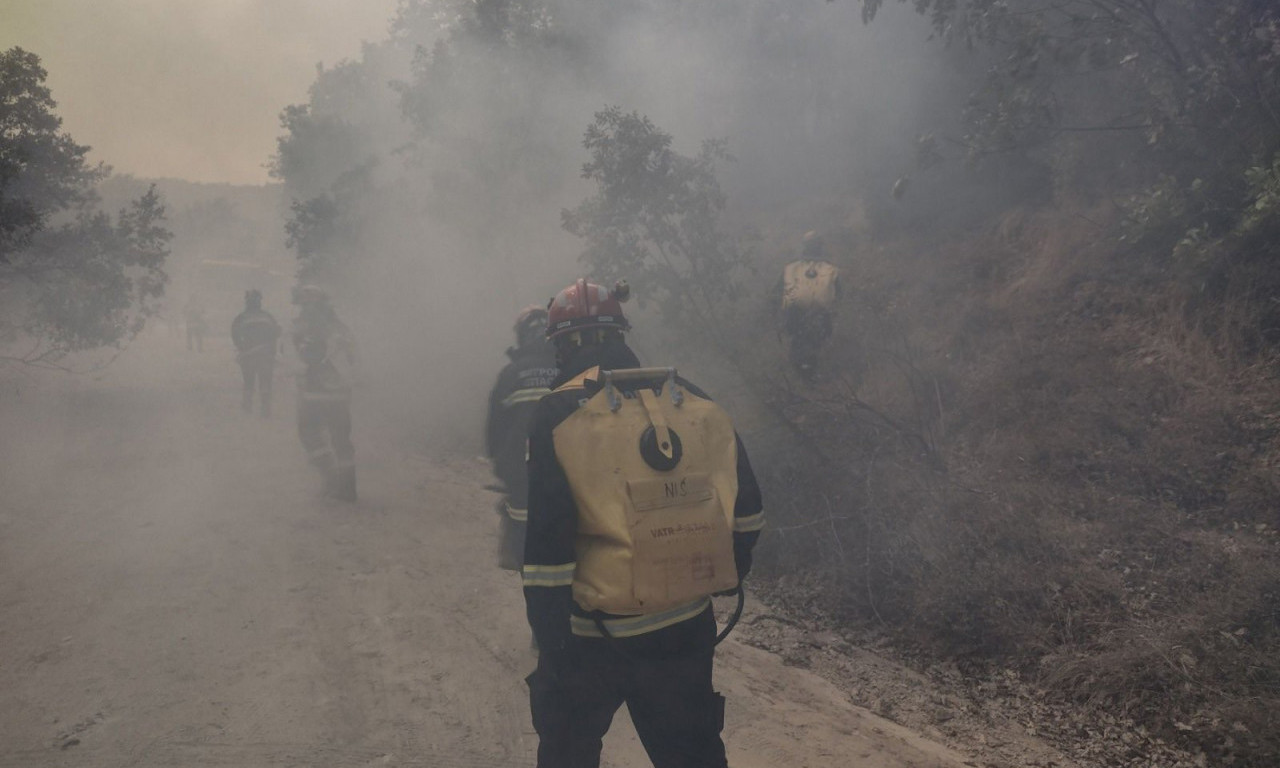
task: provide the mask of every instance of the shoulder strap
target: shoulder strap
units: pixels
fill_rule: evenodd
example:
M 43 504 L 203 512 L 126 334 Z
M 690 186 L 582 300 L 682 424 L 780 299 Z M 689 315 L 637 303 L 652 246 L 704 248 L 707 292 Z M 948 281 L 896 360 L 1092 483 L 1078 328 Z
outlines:
M 595 366 L 587 370 L 556 388 L 555 392 L 578 389 L 584 389 L 587 382 L 589 381 L 593 383 L 598 381 L 599 367 Z

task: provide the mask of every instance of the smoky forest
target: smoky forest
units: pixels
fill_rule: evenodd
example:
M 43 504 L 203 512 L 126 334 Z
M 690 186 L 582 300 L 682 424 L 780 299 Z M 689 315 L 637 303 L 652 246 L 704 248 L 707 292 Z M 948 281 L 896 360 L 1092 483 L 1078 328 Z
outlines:
M 1280 765 L 1280 5 L 1263 0 L 397 0 L 355 52 L 304 63 L 310 86 L 274 107 L 274 146 L 262 149 L 258 183 L 141 174 L 73 136 L 56 66 L 31 42 L 0 46 L 0 691 L 1 764 L 52 767 L 76 752 L 92 765 L 534 765 L 525 678 L 534 667 L 520 576 L 497 566 L 501 497 L 486 448 L 486 406 L 518 319 L 579 279 L 629 289 L 627 342 L 645 366 L 672 366 L 723 405 L 749 454 L 766 511 L 738 627 L 717 652 L 717 684 L 727 692 L 724 738 L 732 765 L 1263 767 Z M 318 295 L 353 338 L 350 431 L 355 475 L 319 490 L 303 414 L 306 312 Z M 238 321 L 250 290 L 276 321 L 260 414 L 252 407 Z M 834 277 L 818 330 L 788 320 L 793 263 L 822 263 Z M 618 724 L 605 741 L 606 766 L 649 765 Z M 734 600 L 715 599 L 722 625 Z

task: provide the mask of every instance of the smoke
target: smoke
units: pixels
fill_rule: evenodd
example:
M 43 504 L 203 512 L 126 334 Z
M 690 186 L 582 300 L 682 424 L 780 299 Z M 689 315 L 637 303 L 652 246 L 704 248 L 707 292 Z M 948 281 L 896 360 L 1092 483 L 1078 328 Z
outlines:
M 74 0 L 7 0 L 0 9 L 0 50 L 17 45 L 40 56 L 66 129 L 78 142 L 93 146 L 92 157 L 133 175 L 213 182 L 262 183 L 268 180 L 265 166 L 272 150 L 281 106 L 304 97 L 318 64 L 358 56 L 362 39 L 382 39 L 397 0 L 106 0 L 97 3 Z
M 759 231 L 759 285 L 772 282 L 779 254 L 791 251 L 807 229 L 859 229 L 897 213 L 888 190 L 912 163 L 914 137 L 953 112 L 960 97 L 946 50 L 925 44 L 929 25 L 905 8 L 888 7 L 874 26 L 862 25 L 857 3 L 777 0 L 605 4 L 585 1 L 408 0 L 352 3 L 341 0 L 232 0 L 216 3 L 126 0 L 88 5 L 55 0 L 9 10 L 8 37 L 43 56 L 69 132 L 123 171 L 191 179 L 261 179 L 269 162 L 284 186 L 281 206 L 259 206 L 263 218 L 324 195 L 339 213 L 321 254 L 329 266 L 319 273 L 364 349 L 367 403 L 413 427 L 425 440 L 474 448 L 486 389 L 503 360 L 518 309 L 546 300 L 583 270 L 576 258 L 584 246 L 560 228 L 560 214 L 592 192 L 578 174 L 586 155 L 580 140 L 594 113 L 609 104 L 641 112 L 674 137 L 677 152 L 695 154 L 702 139 L 725 137 L 737 161 L 719 170 L 730 207 L 722 223 L 730 231 Z M 176 227 L 174 266 L 219 251 L 214 230 L 193 241 L 186 225 Z M 637 315 L 636 338 L 650 355 L 665 359 L 682 351 L 653 331 L 662 318 Z M 284 222 L 275 221 L 276 242 L 261 251 L 276 260 Z M 179 205 L 172 210 L 194 221 L 204 214 Z M 279 142 L 273 159 L 262 126 Z M 174 298 L 187 293 L 187 280 L 177 279 Z
M 342 212 L 320 278 L 334 285 L 338 303 L 366 347 L 366 361 L 393 412 L 425 412 L 419 429 L 448 443 L 473 445 L 485 388 L 500 366 L 518 308 L 543 301 L 578 275 L 580 244 L 560 229 L 560 214 L 591 192 L 577 174 L 586 157 L 580 139 L 594 112 L 610 104 L 641 112 L 674 137 L 677 151 L 693 155 L 704 138 L 726 137 L 737 161 L 721 170 L 731 207 L 724 225 L 762 231 L 763 270 L 806 229 L 863 226 L 867 205 L 888 207 L 891 184 L 912 163 L 913 134 L 957 104 L 940 64 L 946 51 L 924 45 L 928 25 L 908 12 L 887 14 L 873 27 L 863 26 L 856 3 L 735 2 L 603 4 L 574 0 L 541 3 L 402 2 L 387 38 L 367 46 L 358 60 L 319 72 L 306 105 L 282 138 L 276 166 L 290 196 L 301 201 L 326 194 Z M 813 204 L 838 197 L 842 205 Z M 656 344 L 654 355 L 675 353 Z

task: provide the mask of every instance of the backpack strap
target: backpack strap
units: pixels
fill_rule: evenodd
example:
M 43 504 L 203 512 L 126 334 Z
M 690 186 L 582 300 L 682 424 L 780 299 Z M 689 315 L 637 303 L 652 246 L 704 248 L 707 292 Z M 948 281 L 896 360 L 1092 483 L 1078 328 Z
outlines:
M 589 369 L 561 385 L 554 390 L 556 392 L 579 389 L 585 389 L 586 383 L 589 382 L 595 383 L 598 379 L 600 368 L 597 366 Z

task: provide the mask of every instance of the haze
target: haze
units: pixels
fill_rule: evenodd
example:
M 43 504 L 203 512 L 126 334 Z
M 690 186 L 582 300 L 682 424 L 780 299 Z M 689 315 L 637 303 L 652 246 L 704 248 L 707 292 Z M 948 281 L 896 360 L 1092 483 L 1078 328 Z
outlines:
M 18 45 L 40 56 L 66 129 L 78 142 L 92 146 L 92 158 L 134 176 L 180 178 L 205 182 L 260 183 L 268 181 L 266 168 L 279 131 L 278 115 L 284 105 L 304 101 L 319 62 L 328 65 L 358 55 L 362 41 L 382 39 L 397 0 L 5 0 L 0 5 L 0 51 Z

